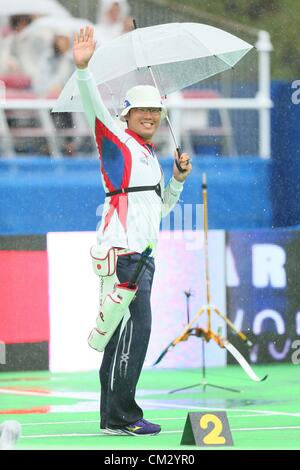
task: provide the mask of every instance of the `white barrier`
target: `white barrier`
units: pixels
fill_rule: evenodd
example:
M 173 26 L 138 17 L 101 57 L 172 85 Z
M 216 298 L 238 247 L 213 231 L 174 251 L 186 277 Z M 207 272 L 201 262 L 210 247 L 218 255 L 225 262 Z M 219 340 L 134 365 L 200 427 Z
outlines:
M 87 342 L 88 336 L 98 314 L 98 280 L 93 271 L 89 253 L 90 248 L 95 242 L 95 232 L 79 232 L 77 233 L 51 233 L 47 235 L 47 246 L 49 265 L 50 354 L 50 370 L 54 372 L 65 371 L 92 370 L 100 366 L 102 355 L 89 347 Z M 186 250 L 186 236 L 189 236 L 189 245 L 198 232 L 177 232 L 161 232 L 152 295 L 152 332 L 146 359 L 145 366 L 152 366 L 164 348 L 176 337 L 180 335 L 187 320 L 184 290 L 192 289 L 192 295 L 190 309 L 191 319 L 205 302 L 205 274 L 203 246 L 195 250 Z M 225 233 L 221 231 L 210 231 L 210 248 L 214 254 L 210 261 L 211 295 L 213 301 L 224 314 L 226 308 L 225 267 Z M 172 368 L 199 367 L 201 363 L 201 338 L 190 337 L 188 341 L 180 343 L 166 355 L 157 367 Z M 206 362 L 208 366 L 226 365 L 226 352 L 211 341 L 207 346 Z M 212 327 L 216 332 L 220 322 L 220 318 L 212 317 Z M 199 327 L 205 327 L 207 322 L 204 314 L 199 321 Z M 163 295 L 160 286 L 164 286 Z

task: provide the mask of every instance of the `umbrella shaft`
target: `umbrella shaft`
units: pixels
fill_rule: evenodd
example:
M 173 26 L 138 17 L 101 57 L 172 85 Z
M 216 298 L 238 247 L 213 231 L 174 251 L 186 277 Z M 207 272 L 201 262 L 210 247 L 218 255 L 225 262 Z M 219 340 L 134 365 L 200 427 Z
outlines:
M 175 145 L 176 150 L 180 153 L 178 143 L 172 126 L 169 118 L 167 114 L 166 116 L 166 120 L 168 125 L 170 129 L 171 134 Z M 152 79 L 156 88 L 159 90 L 159 88 L 156 79 L 152 70 L 151 66 L 148 66 Z
M 177 140 L 175 135 L 170 121 L 168 116 L 166 116 L 166 120 L 170 130 L 175 146 L 175 147 L 179 154 L 180 154 L 180 152 Z

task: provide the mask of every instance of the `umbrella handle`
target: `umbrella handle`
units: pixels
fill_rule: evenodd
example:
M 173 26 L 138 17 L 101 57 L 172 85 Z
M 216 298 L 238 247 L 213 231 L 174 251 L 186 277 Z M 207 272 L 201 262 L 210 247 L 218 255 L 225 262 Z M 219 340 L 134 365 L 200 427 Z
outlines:
M 177 142 L 177 141 L 172 125 L 168 116 L 167 114 L 166 116 L 166 120 L 170 130 L 175 146 L 178 157 L 180 157 L 182 153 L 182 151 L 180 147 Z M 180 173 L 183 173 L 187 171 L 187 170 L 182 168 L 176 157 L 175 159 L 175 163 L 177 168 Z M 156 87 L 158 89 L 153 73 L 150 67 L 149 68 Z
M 180 173 L 183 173 L 187 171 L 187 170 L 182 168 L 178 160 L 176 158 L 175 161 L 176 166 Z M 179 146 L 178 148 L 177 146 L 176 150 L 179 158 L 181 156 L 182 152 Z

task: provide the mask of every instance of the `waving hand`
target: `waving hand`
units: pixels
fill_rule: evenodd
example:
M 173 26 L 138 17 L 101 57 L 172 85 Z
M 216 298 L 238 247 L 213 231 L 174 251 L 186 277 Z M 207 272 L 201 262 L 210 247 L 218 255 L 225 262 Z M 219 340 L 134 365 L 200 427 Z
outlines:
M 74 62 L 77 68 L 83 69 L 87 67 L 89 62 L 95 51 L 96 43 L 94 40 L 94 31 L 92 27 L 88 26 L 85 28 L 81 28 L 79 34 L 75 32 L 74 37 L 73 54 Z

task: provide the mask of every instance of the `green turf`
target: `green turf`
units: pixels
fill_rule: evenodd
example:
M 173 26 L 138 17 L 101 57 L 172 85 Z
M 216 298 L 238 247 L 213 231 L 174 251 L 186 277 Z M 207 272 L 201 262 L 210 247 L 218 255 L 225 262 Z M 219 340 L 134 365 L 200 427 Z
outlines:
M 0 373 L 0 420 L 17 419 L 22 425 L 22 435 L 17 444 L 17 449 L 103 449 L 107 450 L 136 449 L 170 450 L 201 449 L 194 446 L 181 446 L 180 442 L 188 412 L 226 410 L 234 442 L 233 449 L 300 449 L 300 375 L 296 365 L 271 365 L 255 367 L 255 371 L 262 376 L 266 372 L 270 375 L 265 382 L 255 383 L 249 380 L 239 366 L 229 366 L 225 368 L 213 368 L 207 370 L 207 380 L 213 384 L 239 389 L 240 393 L 208 387 L 204 393 L 201 386 L 170 395 L 169 390 L 198 383 L 201 378 L 201 371 L 197 369 L 181 370 L 144 370 L 139 383 L 137 400 L 145 410 L 145 418 L 160 423 L 163 432 L 156 436 L 144 437 L 103 436 L 99 429 L 98 371 L 81 373 L 55 374 L 46 372 Z M 29 395 L 19 394 L 27 390 Z

